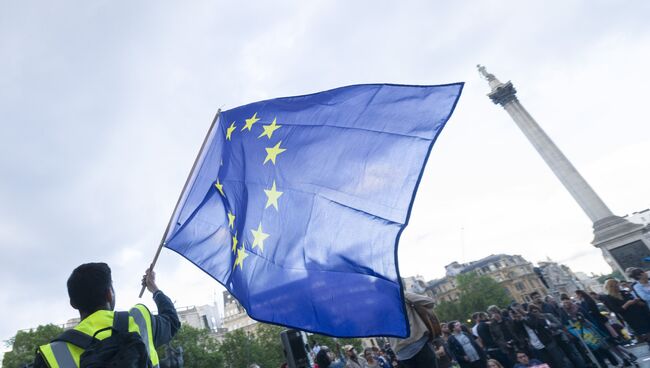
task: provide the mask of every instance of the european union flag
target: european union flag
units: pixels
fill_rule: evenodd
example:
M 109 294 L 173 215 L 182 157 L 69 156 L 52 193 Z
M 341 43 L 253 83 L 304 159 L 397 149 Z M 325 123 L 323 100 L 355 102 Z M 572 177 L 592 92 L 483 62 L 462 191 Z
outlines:
M 407 222 L 424 166 L 435 141 L 453 111 L 461 92 L 463 83 L 435 86 L 416 86 L 377 84 L 348 86 L 314 94 L 256 102 L 219 113 L 209 132 L 173 215 L 163 244 L 189 260 L 220 282 L 238 299 L 251 317 L 257 320 L 340 337 L 379 336 L 406 337 L 409 332 L 397 262 L 398 239 Z

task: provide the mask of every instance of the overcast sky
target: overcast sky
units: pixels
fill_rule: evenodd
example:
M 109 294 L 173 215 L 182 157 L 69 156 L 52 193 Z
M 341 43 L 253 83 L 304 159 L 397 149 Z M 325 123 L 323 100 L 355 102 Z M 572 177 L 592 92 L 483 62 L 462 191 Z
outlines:
M 592 244 L 591 223 L 534 150 L 504 110 L 487 99 L 488 84 L 478 76 L 475 65 L 480 62 L 503 81 L 512 80 L 524 105 L 616 214 L 626 214 L 650 207 L 650 113 L 648 99 L 650 52 L 650 1 L 571 1 L 543 2 L 499 1 L 374 1 L 262 1 L 244 4 L 222 1 L 167 2 L 99 1 L 85 2 L 5 1 L 0 8 L 0 276 L 1 341 L 13 336 L 17 330 L 47 323 L 62 323 L 76 314 L 69 305 L 64 283 L 74 267 L 87 261 L 105 261 L 112 265 L 119 309 L 136 303 L 140 277 L 150 262 L 197 151 L 218 107 L 226 109 L 262 99 L 308 93 L 356 83 L 438 84 L 465 81 L 464 94 L 431 154 L 399 252 L 401 275 L 421 275 L 428 279 L 443 276 L 446 263 L 467 261 L 497 253 L 521 254 L 533 263 L 550 257 L 580 271 L 601 273 L 611 271 Z M 177 254 L 163 249 L 157 268 L 159 286 L 180 306 L 211 303 L 223 288 Z

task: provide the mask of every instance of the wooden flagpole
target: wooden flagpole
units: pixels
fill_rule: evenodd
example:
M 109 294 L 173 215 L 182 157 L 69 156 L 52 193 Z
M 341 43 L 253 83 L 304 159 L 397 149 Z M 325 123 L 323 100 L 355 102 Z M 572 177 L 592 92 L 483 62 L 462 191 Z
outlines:
M 195 170 L 204 150 L 205 149 L 209 138 L 217 122 L 221 112 L 219 108 L 206 135 L 188 176 L 176 204 L 161 240 L 149 269 L 149 270 L 153 270 L 161 251 L 165 244 L 165 240 L 170 229 L 172 221 L 173 221 L 184 194 L 192 179 Z M 141 298 L 147 286 L 143 284 L 139 296 Z

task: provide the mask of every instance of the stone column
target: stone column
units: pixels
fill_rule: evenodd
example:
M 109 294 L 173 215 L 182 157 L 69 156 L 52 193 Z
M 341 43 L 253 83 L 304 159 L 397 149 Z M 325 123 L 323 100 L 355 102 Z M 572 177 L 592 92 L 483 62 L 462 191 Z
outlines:
M 502 106 L 509 114 L 540 155 L 587 215 L 593 223 L 614 215 L 611 211 L 570 162 L 521 104 L 516 96 L 516 91 L 511 82 L 502 83 L 493 75 L 488 73 L 481 69 L 493 90 L 488 95 L 494 103 Z
M 648 270 L 650 266 L 635 260 L 636 254 L 640 257 L 644 254 L 650 255 L 650 250 L 648 246 L 650 237 L 650 227 L 631 223 L 625 219 L 614 215 L 607 206 L 543 130 L 526 110 L 516 97 L 516 91 L 511 82 L 502 83 L 492 74 L 488 73 L 484 67 L 479 65 L 478 69 L 481 74 L 489 83 L 491 91 L 488 95 L 494 103 L 500 105 L 506 110 L 546 163 L 591 220 L 593 224 L 594 236 L 593 245 L 601 249 L 606 260 L 612 267 L 621 271 L 628 265 L 643 266 Z

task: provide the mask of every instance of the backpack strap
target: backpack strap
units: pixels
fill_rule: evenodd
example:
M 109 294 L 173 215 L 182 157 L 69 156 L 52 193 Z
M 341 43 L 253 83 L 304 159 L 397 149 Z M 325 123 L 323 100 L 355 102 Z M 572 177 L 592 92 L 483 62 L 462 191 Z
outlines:
M 93 342 L 97 340 L 97 339 L 74 329 L 70 329 L 65 331 L 60 335 L 51 341 L 54 342 L 58 341 L 70 343 L 83 349 L 87 349 Z
M 114 314 L 113 325 L 113 329 L 119 332 L 124 333 L 128 333 L 128 331 L 129 313 L 125 311 L 121 311 L 119 312 L 115 312 Z

